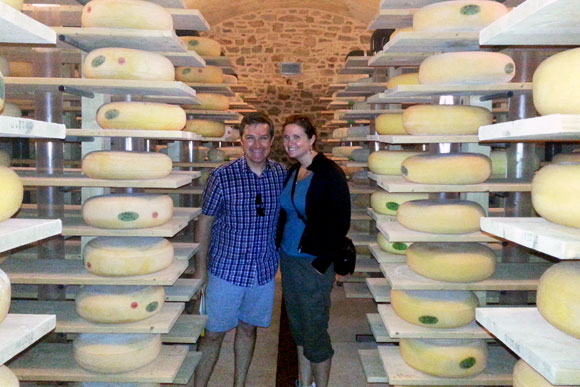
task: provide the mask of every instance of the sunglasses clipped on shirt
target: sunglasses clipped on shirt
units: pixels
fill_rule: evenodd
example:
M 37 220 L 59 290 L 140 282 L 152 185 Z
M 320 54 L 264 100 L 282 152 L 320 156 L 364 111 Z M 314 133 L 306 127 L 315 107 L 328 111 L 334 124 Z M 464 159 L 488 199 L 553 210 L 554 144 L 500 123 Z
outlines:
M 263 205 L 262 197 L 261 193 L 257 193 L 256 195 L 255 202 L 257 214 L 258 216 L 263 217 L 265 216 L 265 209 Z

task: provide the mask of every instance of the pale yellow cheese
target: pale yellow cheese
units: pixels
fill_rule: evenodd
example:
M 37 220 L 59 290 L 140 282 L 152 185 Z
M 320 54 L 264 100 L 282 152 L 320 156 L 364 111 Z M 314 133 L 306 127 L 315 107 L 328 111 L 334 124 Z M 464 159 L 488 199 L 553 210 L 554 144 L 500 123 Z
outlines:
M 31 62 L 10 61 L 9 66 L 9 73 L 11 77 L 33 77 L 33 66 Z
M 0 270 L 0 323 L 5 319 L 8 313 L 10 307 L 11 295 L 11 286 L 9 278 L 4 271 Z
M 342 128 L 338 128 L 334 130 L 333 129 L 332 136 L 334 138 L 342 138 L 346 137 L 348 132 L 348 128 L 344 127 Z
M 369 155 L 368 162 L 368 167 L 371 172 L 382 175 L 401 175 L 401 164 L 408 157 L 420 154 L 422 152 L 402 151 L 398 151 L 383 150 L 374 152 Z
M 513 374 L 513 387 L 553 387 L 556 386 L 552 384 L 523 360 L 521 359 L 516 362 L 514 367 Z M 575 387 L 570 385 L 557 385 L 560 387 Z
M 97 113 L 97 122 L 103 129 L 127 129 L 150 130 L 182 130 L 186 124 L 186 113 L 180 106 L 160 103 L 142 102 L 113 102 L 101 106 Z
M 7 367 L 7 366 L 4 365 L 0 366 L 0 386 L 5 387 L 19 387 L 20 385 L 19 381 L 15 374 Z
M 153 2 L 138 0 L 94 0 L 87 3 L 83 8 L 81 19 L 81 26 L 88 28 L 124 28 L 154 30 L 173 30 L 173 19 L 170 13 L 163 7 Z
M 22 112 L 20 108 L 16 105 L 12 103 L 6 102 L 5 102 L 3 110 L 2 110 L 0 115 L 10 117 L 22 117 Z
M 403 113 L 402 119 L 404 130 L 410 134 L 417 135 L 477 135 L 479 127 L 485 125 L 493 124 L 493 115 L 488 109 L 481 107 L 473 106 L 451 105 L 416 105 L 406 108 Z
M 430 375 L 441 377 L 454 378 L 464 378 L 474 376 L 480 373 L 486 368 L 488 354 L 486 341 L 482 339 L 401 339 L 399 344 L 401 356 L 406 363 L 413 368 Z
M 21 180 L 17 174 L 9 168 L 7 167 L 0 166 L 0 211 L 0 222 L 1 222 L 9 218 L 17 212 L 22 204 L 23 196 L 23 186 Z
M 464 32 L 475 31 L 479 31 L 508 12 L 506 6 L 496 1 L 476 0 L 459 0 L 457 1 L 447 1 L 434 3 L 421 8 L 413 14 L 413 30 L 418 31 L 441 32 L 454 32 L 459 31 Z
M 214 110 L 225 111 L 229 109 L 229 101 L 228 97 L 223 95 L 211 93 L 197 93 L 196 96 L 200 103 L 196 105 L 186 105 L 185 108 L 195 110 Z
M 201 119 L 193 119 L 191 120 L 187 120 L 186 126 L 184 130 L 190 132 L 196 133 L 204 137 L 220 137 L 224 136 L 225 132 L 225 125 L 223 122 Z
M 175 79 L 179 81 L 197 83 L 223 83 L 223 72 L 221 68 L 216 66 L 209 66 L 209 65 L 203 68 L 189 67 L 180 66 L 175 68 Z
M 403 113 L 385 113 L 376 117 L 375 122 L 375 129 L 379 135 L 407 135 L 408 133 L 405 129 L 403 125 Z
M 143 194 L 112 194 L 91 197 L 82 205 L 82 215 L 85 222 L 94 227 L 113 229 L 135 229 L 153 227 L 162 225 L 169 221 L 173 215 L 173 200 L 167 195 Z
M 569 262 L 561 262 L 551 267 L 541 276 L 537 291 L 537 304 L 538 310 L 545 319 L 557 328 L 571 336 L 580 340 L 580 262 L 576 261 Z
M 226 160 L 226 156 L 225 152 L 219 149 L 215 148 L 212 148 L 208 153 L 208 157 L 209 161 L 214 162 L 221 162 Z
M 181 36 L 180 38 L 186 45 L 188 50 L 194 51 L 201 56 L 205 57 L 220 56 L 221 54 L 221 47 L 220 43 L 215 40 L 208 38 L 204 37 L 192 36 Z
M 580 163 L 560 163 L 547 165 L 537 172 L 532 181 L 532 203 L 534 208 L 539 215 L 552 222 L 566 226 L 580 228 Z
M 332 155 L 336 157 L 342 157 L 349 158 L 354 150 L 360 149 L 364 149 L 363 148 L 362 146 L 336 146 L 332 148 Z
M 82 367 L 90 371 L 111 374 L 128 372 L 141 368 L 153 361 L 159 355 L 162 346 L 161 339 L 161 335 L 157 334 L 80 334 L 73 342 L 73 353 L 75 361 Z
M 403 27 L 395 29 L 395 30 L 391 35 L 389 40 L 391 41 L 394 40 L 395 36 L 402 32 L 411 32 L 413 31 L 413 27 L 411 26 L 407 27 Z
M 171 61 L 165 57 L 157 53 L 125 48 L 101 48 L 91 51 L 85 58 L 83 68 L 85 78 L 114 79 L 150 80 L 163 81 L 175 81 L 174 67 Z
M 0 56 L 0 74 L 1 74 L 6 77 L 10 76 L 10 67 L 9 63 L 4 57 Z M 0 0 L 1 3 L 3 1 L 1 0 Z
M 23 7 L 23 4 L 24 0 L 0 0 L 0 2 L 4 3 L 19 11 L 21 11 Z
M 170 157 L 164 154 L 155 152 L 110 151 L 96 151 L 86 154 L 82 161 L 82 172 L 89 177 L 97 179 L 124 180 L 137 180 L 156 179 L 166 177 L 171 173 L 173 165 Z
M 397 315 L 406 321 L 416 325 L 435 328 L 455 328 L 467 325 L 474 321 L 475 317 L 475 309 L 479 304 L 477 296 L 471 291 L 424 290 L 391 290 L 390 297 L 392 306 Z
M 495 52 L 477 51 L 469 52 L 452 52 L 434 55 L 430 56 L 423 61 L 419 68 L 419 79 L 421 84 L 475 84 L 498 83 L 507 83 L 515 76 L 516 70 L 514 61 L 507 55 Z
M 165 238 L 153 237 L 98 237 L 88 242 L 83 249 L 83 257 L 86 269 L 93 274 L 103 276 L 133 276 L 149 274 L 162 270 L 170 266 L 174 259 L 174 249 L 172 244 Z
M 9 167 L 11 163 L 11 158 L 10 154 L 6 151 L 2 150 L 0 150 L 0 167 Z
M 215 148 L 223 152 L 225 156 L 225 160 L 231 160 L 239 158 L 243 156 L 243 149 L 239 146 L 232 146 L 228 147 L 223 147 Z
M 165 300 L 165 291 L 163 286 L 84 286 L 80 288 L 75 300 L 77 314 L 83 318 L 94 323 L 111 324 L 116 324 L 129 323 L 146 319 L 158 313 L 163 307 Z
M 425 154 L 412 156 L 404 160 L 401 165 L 402 176 L 411 182 L 427 184 L 474 184 L 481 183 L 488 179 L 491 173 L 491 160 L 485 155 L 474 153 L 450 153 L 448 154 Z
M 416 85 L 420 84 L 419 79 L 419 73 L 407 73 L 405 74 L 397 75 L 389 80 L 386 85 L 388 90 L 396 87 L 400 85 Z
M 580 47 L 555 54 L 542 62 L 537 68 L 533 76 L 533 102 L 536 109 L 541 115 L 556 114 L 580 114 L 580 74 L 577 72 L 580 67 Z
M 478 203 L 466 200 L 418 200 L 405 202 L 399 208 L 397 214 L 397 220 L 400 224 L 409 229 L 422 232 L 440 234 L 462 234 L 476 232 L 480 230 L 479 226 L 481 217 L 485 216 L 484 210 Z
M 555 155 L 552 160 L 552 163 L 563 163 L 576 162 L 580 162 L 580 153 L 576 152 L 572 153 L 560 153 Z
M 224 74 L 223 77 L 223 82 L 226 84 L 238 84 L 238 79 L 236 76 L 229 74 Z
M 380 214 L 389 215 L 396 215 L 398 209 L 401 204 L 408 201 L 413 200 L 428 199 L 428 194 L 420 193 L 392 193 L 381 190 L 377 190 L 371 194 L 370 200 L 372 209 Z
M 395 242 L 389 242 L 381 233 L 377 233 L 377 242 L 379 246 L 382 250 L 392 254 L 401 255 L 405 255 L 408 248 L 412 245 L 411 243 Z
M 490 156 L 491 161 L 492 165 L 492 178 L 505 178 L 507 173 L 507 151 L 495 150 L 497 151 L 491 151 Z M 539 164 L 539 159 L 538 162 Z
M 448 243 L 442 242 L 426 243 L 418 242 L 410 246 L 406 253 L 406 261 L 408 266 L 415 272 L 425 277 L 437 280 L 449 282 L 472 282 L 484 280 L 492 276 L 495 270 L 497 258 L 493 250 L 487 246 L 479 243 L 464 243 L 460 242 Z

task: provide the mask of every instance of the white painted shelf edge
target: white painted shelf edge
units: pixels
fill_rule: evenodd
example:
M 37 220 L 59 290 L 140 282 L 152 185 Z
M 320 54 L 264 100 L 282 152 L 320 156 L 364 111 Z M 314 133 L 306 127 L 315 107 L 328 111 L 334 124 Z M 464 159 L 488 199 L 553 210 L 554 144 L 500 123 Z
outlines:
M 50 219 L 46 220 L 40 219 L 8 219 L 0 223 L 0 253 L 12 249 L 52 236 L 62 233 L 62 223 L 60 219 Z
M 15 117 L 0 116 L 0 136 L 4 137 L 23 138 L 49 138 L 64 139 L 65 137 L 66 128 L 63 124 L 59 124 L 40 121 L 25 118 Z
M 35 342 L 43 336 L 55 328 L 56 324 L 56 315 L 22 314 L 9 314 L 6 318 L 0 325 L 0 364 L 3 364 Z

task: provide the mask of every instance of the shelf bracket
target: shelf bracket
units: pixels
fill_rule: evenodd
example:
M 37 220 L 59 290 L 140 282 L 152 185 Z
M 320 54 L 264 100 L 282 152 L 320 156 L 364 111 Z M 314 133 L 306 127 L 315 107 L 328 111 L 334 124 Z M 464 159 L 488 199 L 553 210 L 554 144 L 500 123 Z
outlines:
M 500 99 L 509 98 L 513 97 L 514 94 L 513 91 L 509 91 L 507 92 L 499 93 L 483 96 L 478 99 L 481 101 L 487 101 L 495 99 Z
M 61 92 L 70 94 L 82 97 L 91 98 L 91 99 L 95 97 L 94 93 L 89 91 L 76 88 L 68 86 L 60 85 L 57 89 Z
M 68 44 L 77 48 L 81 49 L 82 51 L 89 52 L 92 50 L 88 47 L 77 40 L 67 35 L 61 34 L 58 35 L 58 40 Z

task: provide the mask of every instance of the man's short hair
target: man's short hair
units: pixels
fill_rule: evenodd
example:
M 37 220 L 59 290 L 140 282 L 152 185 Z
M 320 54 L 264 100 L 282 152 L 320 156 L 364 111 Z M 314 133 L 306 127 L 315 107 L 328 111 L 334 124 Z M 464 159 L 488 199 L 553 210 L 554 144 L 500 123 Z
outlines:
M 244 131 L 245 127 L 258 124 L 267 124 L 268 126 L 270 137 L 273 138 L 274 136 L 274 125 L 272 121 L 265 113 L 261 112 L 252 112 L 245 115 L 242 120 L 240 126 L 240 135 L 243 136 Z

